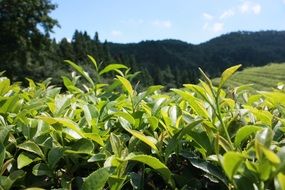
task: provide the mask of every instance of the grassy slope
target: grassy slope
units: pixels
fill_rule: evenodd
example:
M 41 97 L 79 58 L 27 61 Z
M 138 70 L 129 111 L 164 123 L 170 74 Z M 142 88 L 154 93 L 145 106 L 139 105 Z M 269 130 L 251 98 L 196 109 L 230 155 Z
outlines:
M 259 90 L 269 90 L 277 86 L 277 83 L 281 82 L 285 83 L 285 63 L 279 64 L 274 63 L 261 67 L 255 67 L 247 68 L 233 75 L 233 77 L 226 83 L 226 87 L 230 87 L 242 85 L 247 84 L 253 84 L 252 88 Z M 217 85 L 219 81 L 219 78 L 215 78 L 214 80 L 213 78 L 213 84 Z

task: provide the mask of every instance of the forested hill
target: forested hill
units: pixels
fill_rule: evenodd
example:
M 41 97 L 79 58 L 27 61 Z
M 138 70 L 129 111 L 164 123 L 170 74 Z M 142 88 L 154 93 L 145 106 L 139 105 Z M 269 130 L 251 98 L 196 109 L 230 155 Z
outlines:
M 204 43 L 197 45 L 190 44 L 182 41 L 177 40 L 145 41 L 138 43 L 124 44 L 108 43 L 111 54 L 116 60 L 126 60 L 126 56 L 130 59 L 135 68 L 142 69 L 147 69 L 153 78 L 155 83 L 162 83 L 169 84 L 172 82 L 180 83 L 197 80 L 197 68 L 200 67 L 212 76 L 216 76 L 220 74 L 222 70 L 230 66 L 238 64 L 243 64 L 244 67 L 251 66 L 257 66 L 264 65 L 271 62 L 285 62 L 285 50 L 284 46 L 285 42 L 285 31 L 263 31 L 259 32 L 234 32 L 220 36 Z

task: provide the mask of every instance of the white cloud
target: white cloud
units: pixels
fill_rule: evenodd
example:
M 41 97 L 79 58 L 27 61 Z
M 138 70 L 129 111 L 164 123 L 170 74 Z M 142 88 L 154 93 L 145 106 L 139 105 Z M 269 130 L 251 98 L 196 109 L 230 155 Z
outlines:
M 151 24 L 156 27 L 161 28 L 163 28 L 168 29 L 172 27 L 172 22 L 168 20 L 156 20 L 151 23 Z
M 117 37 L 115 38 L 120 37 L 122 36 L 122 32 L 117 30 L 113 30 L 112 32 L 111 30 L 111 36 L 113 37 Z
M 283 0 L 284 5 L 285 4 L 285 0 Z
M 252 1 L 245 1 L 240 5 L 239 9 L 242 14 L 251 13 L 255 14 L 256 15 L 260 14 L 262 8 L 260 4 L 251 2 Z
M 219 32 L 223 30 L 224 28 L 224 23 L 218 22 L 217 22 L 213 24 L 212 30 L 215 32 Z
M 203 15 L 204 19 L 209 20 L 213 20 L 214 17 L 210 14 L 208 13 L 203 13 Z
M 250 2 L 246 1 L 245 2 L 244 1 L 240 7 L 241 14 L 242 13 L 246 13 L 250 11 Z
M 225 11 L 221 14 L 220 19 L 223 19 L 231 17 L 235 15 L 235 11 L 231 9 Z
M 216 22 L 212 24 L 209 23 L 205 23 L 203 26 L 203 30 L 204 30 L 216 33 L 221 32 L 224 28 L 224 23 L 220 22 Z
M 257 15 L 261 12 L 261 5 L 259 4 L 257 4 L 253 6 L 252 9 L 253 13 Z

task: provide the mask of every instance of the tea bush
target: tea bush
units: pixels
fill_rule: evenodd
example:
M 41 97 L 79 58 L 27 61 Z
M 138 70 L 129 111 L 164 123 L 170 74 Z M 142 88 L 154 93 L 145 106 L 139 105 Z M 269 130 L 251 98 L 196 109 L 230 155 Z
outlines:
M 224 71 L 218 86 L 213 86 L 211 80 L 201 71 L 203 78 L 199 85 L 185 84 L 183 89 L 171 89 L 170 93 L 161 92 L 163 86 L 151 86 L 139 93 L 129 82 L 136 74 L 131 74 L 129 68 L 120 64 L 112 64 L 101 69 L 93 57 L 88 56 L 94 65 L 93 78 L 80 67 L 71 61 L 66 61 L 79 75 L 73 73 L 71 78 L 63 77 L 64 89 L 50 85 L 50 79 L 37 84 L 28 78 L 29 86 L 25 88 L 3 76 L 0 79 L 0 189 L 108 189 L 254 189 L 285 189 L 285 150 L 284 146 L 285 118 L 285 95 L 283 87 L 269 91 L 257 91 L 253 94 L 247 90 L 247 86 L 241 86 L 225 91 L 222 86 L 241 65 L 235 66 Z M 115 73 L 116 77 L 108 83 L 104 83 L 104 74 Z

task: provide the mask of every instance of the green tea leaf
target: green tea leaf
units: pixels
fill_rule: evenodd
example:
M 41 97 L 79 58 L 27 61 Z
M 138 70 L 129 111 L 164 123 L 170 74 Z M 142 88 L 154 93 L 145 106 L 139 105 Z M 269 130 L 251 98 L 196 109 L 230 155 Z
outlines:
M 4 96 L 10 89 L 10 80 L 8 78 L 4 77 L 0 77 L 0 96 Z
M 222 164 L 223 167 L 226 174 L 229 178 L 231 180 L 233 180 L 233 177 L 237 170 L 239 166 L 244 159 L 242 154 L 238 152 L 228 151 L 230 152 L 225 153 L 223 157 Z
M 126 176 L 120 177 L 119 177 L 116 175 L 111 175 L 109 178 L 108 183 L 110 187 L 110 190 L 118 190 L 122 189 L 122 188 L 124 184 L 125 179 L 126 181 Z
M 23 152 L 18 156 L 17 161 L 17 165 L 18 169 L 20 169 L 30 164 L 35 161 L 41 160 L 41 159 L 33 155 L 27 153 L 27 152 Z
M 135 120 L 132 115 L 128 114 L 130 113 L 122 112 L 116 112 L 112 115 L 119 117 L 121 117 L 128 121 L 131 125 L 135 125 Z
M 151 167 L 155 170 L 161 175 L 163 179 L 173 187 L 174 187 L 174 182 L 172 178 L 172 174 L 171 172 L 166 165 L 165 165 L 156 158 L 148 155 L 144 155 L 142 154 L 138 155 L 131 153 L 123 160 L 126 160 L 137 161 L 145 164 Z
M 8 190 L 11 189 L 11 188 L 15 181 L 19 179 L 24 177 L 25 176 L 25 172 L 22 170 L 17 170 L 12 172 L 11 172 L 9 176 L 6 178 L 4 179 L 6 180 L 1 181 L 0 188 L 1 186 L 4 190 Z
M 118 79 L 122 84 L 127 91 L 130 96 L 132 96 L 134 91 L 133 90 L 131 83 L 125 78 L 120 76 L 116 76 Z
M 124 65 L 120 64 L 110 64 L 108 65 L 107 65 L 104 69 L 99 72 L 99 75 L 101 75 L 105 73 L 107 73 L 111 71 L 113 71 L 119 69 L 125 69 L 129 68 Z
M 190 157 L 184 154 L 182 154 L 182 156 L 186 157 L 194 167 L 198 168 L 203 171 L 210 175 L 215 177 L 221 181 L 226 185 L 228 184 L 227 179 L 222 170 L 222 169 L 211 163 L 207 161 L 201 159 L 195 158 L 192 156 Z
M 200 116 L 206 118 L 210 117 L 209 116 L 207 111 L 201 104 L 191 93 L 184 91 L 176 89 L 172 89 L 172 91 L 173 91 L 179 95 L 184 99 L 190 103 L 190 107 Z
M 0 109 L 0 113 L 4 113 L 16 111 L 14 109 L 17 105 L 17 103 L 19 99 L 19 95 L 17 94 L 16 94 L 12 96 L 7 99 L 3 105 L 1 105 Z
M 129 174 L 130 180 L 130 182 L 134 190 L 135 189 L 143 189 L 143 187 L 142 176 L 134 172 L 132 172 Z
M 285 190 L 285 174 L 281 173 L 277 173 L 279 174 L 275 177 L 274 181 L 275 187 L 276 190 Z
M 158 150 L 155 144 L 155 143 L 142 133 L 138 131 L 134 130 L 131 129 L 128 122 L 122 118 L 119 118 L 119 122 L 120 121 L 122 127 L 128 132 L 140 140 L 147 144 L 154 150 L 157 152 L 158 152 Z
M 168 144 L 165 150 L 165 157 L 168 158 L 170 154 L 172 154 L 176 149 L 178 145 L 179 147 L 179 140 L 183 139 L 184 135 L 185 135 L 191 132 L 195 126 L 196 126 L 202 122 L 202 120 L 196 120 L 198 121 L 194 121 L 185 127 L 181 129 L 177 132 L 176 133 L 168 142 Z
M 99 168 L 94 172 L 90 174 L 87 178 L 85 178 L 82 188 L 82 189 L 87 190 L 103 190 L 105 185 L 111 174 L 110 169 L 111 168 Z
M 280 163 L 281 161 L 279 157 L 272 151 L 264 147 L 262 147 L 262 150 L 265 156 L 271 163 L 276 165 Z
M 0 169 L 1 169 L 5 159 L 5 150 L 6 152 L 5 147 L 1 142 L 0 145 Z
M 74 95 L 57 95 L 55 98 L 55 111 L 54 115 L 57 116 L 59 116 L 64 113 L 64 110 L 69 106 L 70 106 L 71 101 L 70 101 L 73 96 Z
M 36 176 L 47 176 L 52 177 L 52 172 L 46 164 L 42 163 L 40 163 L 36 164 L 33 168 L 33 169 L 32 173 Z
M 87 55 L 89 59 L 90 59 L 94 66 L 97 72 L 98 72 L 98 66 L 96 61 L 91 55 Z
M 44 159 L 45 157 L 40 147 L 35 143 L 31 141 L 27 141 L 23 143 L 18 145 L 18 149 L 19 148 L 23 150 L 27 150 L 25 151 L 31 152 L 38 155 L 42 158 Z
M 89 139 L 94 141 L 99 144 L 99 145 L 104 146 L 104 142 L 100 135 L 93 133 L 84 133 L 84 136 Z
M 169 117 L 171 121 L 172 126 L 177 126 L 175 125 L 179 122 L 176 121 L 179 121 L 179 116 L 181 116 L 182 112 L 180 108 L 177 106 L 171 106 L 168 111 Z
M 120 157 L 121 157 L 121 151 L 123 150 L 124 146 L 119 136 L 118 136 L 113 133 L 111 133 L 110 136 L 110 141 L 112 149 L 113 153 L 114 151 L 115 156 Z
M 244 108 L 250 111 L 256 118 L 262 122 L 262 124 L 267 124 L 265 125 L 271 126 L 272 122 L 273 116 L 269 111 L 264 110 L 260 110 L 256 108 L 249 106 L 244 105 Z
M 235 142 L 234 142 L 236 146 L 241 146 L 241 143 L 248 137 L 252 134 L 260 130 L 261 129 L 262 129 L 261 127 L 252 125 L 246 125 L 248 126 L 244 126 L 237 131 L 236 133 Z
M 231 67 L 225 70 L 222 74 L 221 79 L 219 84 L 219 88 L 221 88 L 228 79 L 241 67 L 241 65 L 237 65 L 232 67 Z
M 80 139 L 73 142 L 72 143 L 70 146 L 71 149 L 65 150 L 65 153 L 83 154 L 91 154 L 93 152 L 94 148 L 94 144 L 90 140 L 83 138 Z
M 82 137 L 86 137 L 85 136 L 83 132 L 78 126 L 76 123 L 69 119 L 65 118 L 54 118 L 46 116 L 38 116 L 37 118 L 41 119 L 42 120 L 51 125 L 57 123 L 59 123 L 68 128 L 72 130 Z
M 82 67 L 79 66 L 73 62 L 68 60 L 65 60 L 65 63 L 69 64 L 71 66 L 85 78 L 92 86 L 94 86 L 94 82 L 93 81 L 90 77 L 87 72 L 84 71 Z
M 54 169 L 56 166 L 56 165 L 63 156 L 64 151 L 63 148 L 58 147 L 54 147 L 56 148 L 53 148 L 49 151 L 48 156 L 48 163 L 50 168 Z
M 257 143 L 262 145 L 267 148 L 269 148 L 273 139 L 273 131 L 269 128 L 265 128 L 261 130 L 262 131 L 257 132 L 256 137 L 256 145 Z M 256 146 L 258 146 L 257 144 Z

